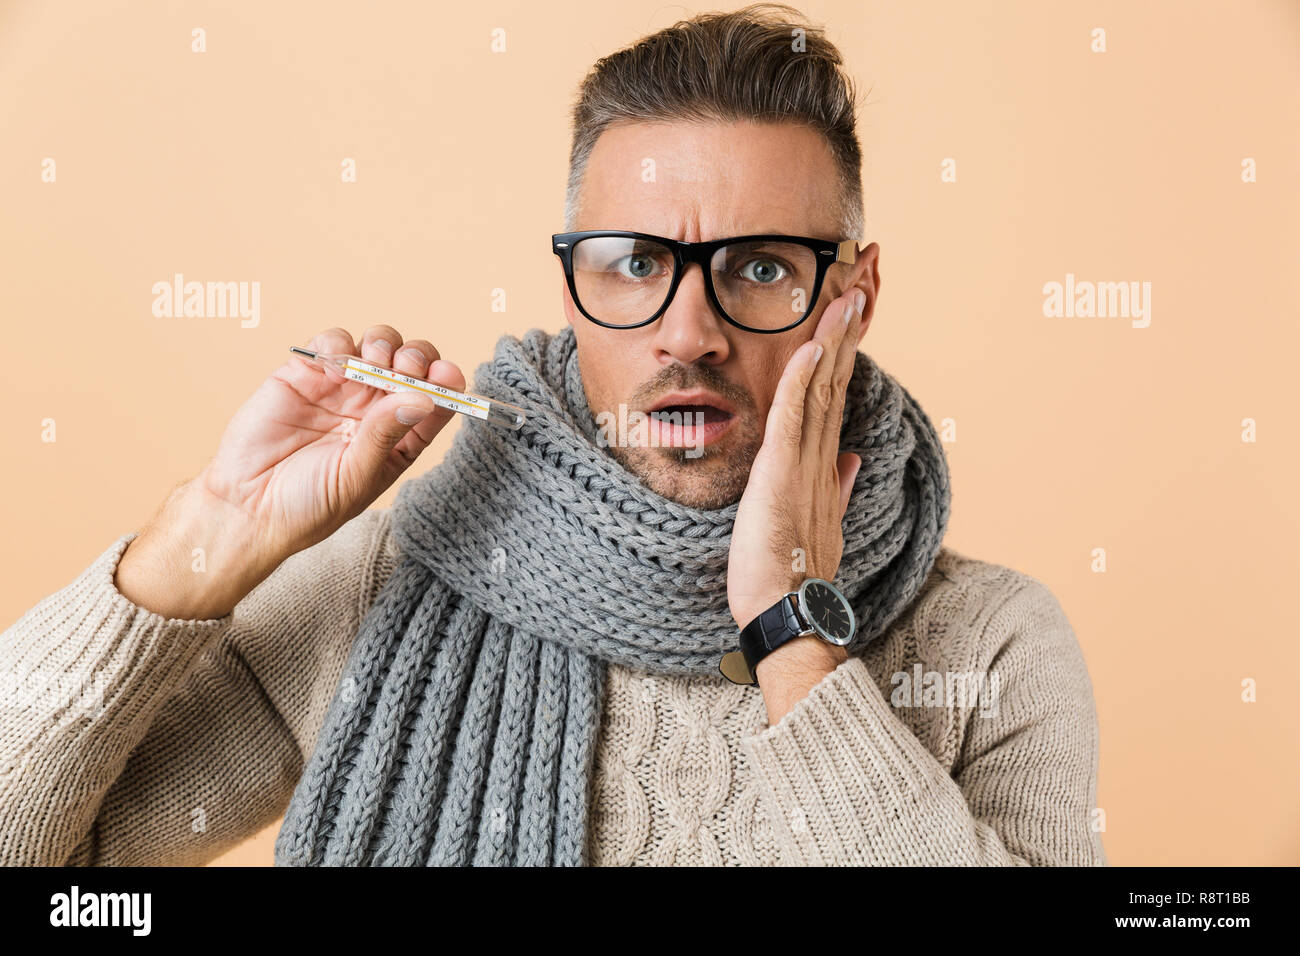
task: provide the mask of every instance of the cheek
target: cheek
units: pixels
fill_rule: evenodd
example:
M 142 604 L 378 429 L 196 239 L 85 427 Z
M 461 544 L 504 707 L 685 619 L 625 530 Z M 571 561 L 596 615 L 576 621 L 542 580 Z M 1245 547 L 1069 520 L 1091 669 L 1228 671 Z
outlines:
M 628 333 L 603 329 L 583 320 L 575 325 L 579 362 L 589 403 L 595 412 L 614 408 L 618 403 L 627 401 L 628 397 L 641 382 L 653 375 L 653 369 L 639 377 L 638 354 L 629 341 L 635 337 Z
M 562 273 L 560 282 L 561 286 L 562 304 L 568 324 L 576 327 L 576 319 L 579 317 L 573 302 L 566 280 Z
M 765 421 L 786 365 L 800 343 L 793 346 L 766 354 L 757 362 L 749 374 L 749 387 L 756 404 L 759 421 Z

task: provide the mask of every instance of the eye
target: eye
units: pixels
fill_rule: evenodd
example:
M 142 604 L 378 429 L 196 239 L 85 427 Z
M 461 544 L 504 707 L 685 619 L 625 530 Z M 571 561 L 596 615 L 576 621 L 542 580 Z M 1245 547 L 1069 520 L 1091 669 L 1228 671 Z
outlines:
M 633 253 L 616 260 L 612 265 L 613 269 L 625 277 L 636 279 L 648 278 L 654 275 L 656 270 L 656 262 L 652 255 L 645 253 Z
M 756 258 L 748 261 L 740 269 L 738 274 L 744 279 L 761 284 L 770 284 L 780 280 L 790 273 L 787 268 L 778 260 L 771 258 Z

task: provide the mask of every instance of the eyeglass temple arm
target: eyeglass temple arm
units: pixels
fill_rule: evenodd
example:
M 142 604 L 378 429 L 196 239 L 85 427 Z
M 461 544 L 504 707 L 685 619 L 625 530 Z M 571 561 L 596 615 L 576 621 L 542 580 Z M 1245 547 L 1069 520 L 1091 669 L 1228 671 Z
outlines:
M 842 241 L 838 244 L 836 256 L 836 262 L 840 263 L 853 264 L 856 259 L 856 240 L 850 239 Z

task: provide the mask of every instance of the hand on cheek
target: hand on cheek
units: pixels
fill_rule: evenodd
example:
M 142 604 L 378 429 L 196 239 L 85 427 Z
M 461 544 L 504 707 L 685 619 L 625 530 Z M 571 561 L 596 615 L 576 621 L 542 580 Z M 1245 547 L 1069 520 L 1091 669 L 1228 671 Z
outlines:
M 813 338 L 793 353 L 779 381 L 767 422 L 763 441 L 738 508 L 729 554 L 728 577 L 729 608 L 740 628 L 811 576 L 833 581 L 843 552 L 841 523 L 861 461 L 856 455 L 838 453 L 846 389 L 853 371 L 865 294 L 852 288 L 826 306 Z M 775 699 L 797 700 L 819 679 L 848 657 L 846 651 L 813 638 L 802 638 L 791 641 L 761 661 L 757 675 L 772 714 Z

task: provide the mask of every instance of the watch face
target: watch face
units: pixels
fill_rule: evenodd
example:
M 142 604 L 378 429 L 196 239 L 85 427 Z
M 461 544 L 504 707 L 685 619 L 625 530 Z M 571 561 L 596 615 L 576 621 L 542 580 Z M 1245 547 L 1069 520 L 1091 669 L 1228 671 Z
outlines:
M 822 638 L 833 644 L 847 645 L 855 632 L 855 621 L 853 611 L 841 594 L 830 583 L 817 579 L 806 580 L 800 590 L 801 605 L 810 623 Z

